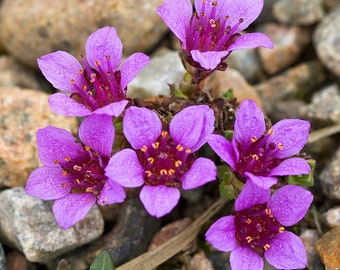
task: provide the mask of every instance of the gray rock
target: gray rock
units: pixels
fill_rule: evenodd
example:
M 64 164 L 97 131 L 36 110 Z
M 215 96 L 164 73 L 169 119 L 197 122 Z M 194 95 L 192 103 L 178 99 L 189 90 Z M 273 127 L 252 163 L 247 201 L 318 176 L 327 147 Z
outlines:
M 17 249 L 24 253 L 27 260 L 34 262 L 44 263 L 82 245 L 90 242 L 98 238 L 103 233 L 104 225 L 102 216 L 97 206 L 93 207 L 85 219 L 74 226 L 66 230 L 60 229 L 56 222 L 51 208 L 53 203 L 50 201 L 44 201 L 38 198 L 27 195 L 23 188 L 12 188 L 4 191 L 0 193 L 0 239 L 9 246 Z
M 132 98 L 147 98 L 152 96 L 163 95 L 169 96 L 170 94 L 169 84 L 173 84 L 175 83 L 177 87 L 183 76 L 185 72 L 185 70 L 181 62 L 177 52 L 173 51 L 166 51 L 165 53 L 152 57 L 149 65 L 144 68 L 134 79 L 128 86 L 128 96 Z
M 279 22 L 287 24 L 311 25 L 319 21 L 324 15 L 323 4 L 323 0 L 280 0 L 274 4 L 273 11 L 274 16 Z
M 6 270 L 6 263 L 5 254 L 3 248 L 1 244 L 1 241 L 0 243 L 0 270 Z
M 326 16 L 317 26 L 314 32 L 313 37 L 313 42 L 318 56 L 323 65 L 326 67 L 334 74 L 338 77 L 340 77 L 340 16 L 340 5 Z
M 321 171 L 320 178 L 321 184 L 324 194 L 330 198 L 335 199 L 340 199 L 340 146 L 331 160 L 328 165 L 326 165 L 322 172 Z
M 305 106 L 301 107 L 301 115 L 305 118 L 309 119 L 315 123 L 324 124 L 332 124 L 340 122 L 340 89 L 338 85 L 334 84 L 328 86 L 317 92 L 312 96 L 311 103 Z
M 323 270 L 324 268 L 321 262 L 321 260 L 315 247 L 316 242 L 320 239 L 317 230 L 311 229 L 310 229 L 303 231 L 300 235 L 301 240 L 302 240 L 306 250 L 307 256 L 307 263 L 308 269 L 313 270 Z
M 340 206 L 335 207 L 331 208 L 324 213 L 323 212 L 323 217 L 326 223 L 329 227 L 333 227 L 340 226 Z
M 89 34 L 106 25 L 115 27 L 122 41 L 125 54 L 129 55 L 134 52 L 150 50 L 168 30 L 167 26 L 162 22 L 155 9 L 164 2 L 161 0 L 139 1 L 137 5 L 135 0 L 127 0 L 123 1 L 115 0 L 96 0 L 98 1 L 87 0 L 81 1 L 77 0 L 59 1 L 21 0 L 3 0 L 0 12 L 0 39 L 4 46 L 11 55 L 28 66 L 37 68 L 36 59 L 42 55 L 59 50 L 67 51 L 77 57 L 84 53 L 84 43 Z

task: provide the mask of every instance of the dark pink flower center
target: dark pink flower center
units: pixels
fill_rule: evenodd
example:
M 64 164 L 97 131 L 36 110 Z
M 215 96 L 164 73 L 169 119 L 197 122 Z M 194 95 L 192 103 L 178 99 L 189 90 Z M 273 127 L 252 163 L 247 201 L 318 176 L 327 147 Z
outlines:
M 70 184 L 71 184 L 71 193 L 91 193 L 95 196 L 98 197 L 102 190 L 107 180 L 104 170 L 108 162 L 108 158 L 103 158 L 96 152 L 88 146 L 84 146 L 84 150 L 85 150 L 87 154 L 74 160 L 66 156 L 63 161 L 54 160 L 56 164 L 60 164 L 63 170 L 62 174 L 65 176 L 67 175 L 73 179 L 72 183 L 62 183 L 63 187 L 65 187 Z
M 98 109 L 114 102 L 118 102 L 126 98 L 125 90 L 120 88 L 120 82 L 121 78 L 120 71 L 116 71 L 113 73 L 109 72 L 105 72 L 102 67 L 100 61 L 96 61 L 96 68 L 92 68 L 84 57 L 82 57 L 83 64 L 85 69 L 78 72 L 85 78 L 82 85 L 74 80 L 70 81 L 77 88 L 78 92 L 71 94 L 71 98 L 77 102 L 84 105 L 92 111 Z M 110 65 L 110 56 L 106 57 L 109 67 Z
M 137 152 L 138 158 L 144 169 L 144 173 L 145 185 L 155 186 L 160 185 L 177 188 L 181 188 L 182 185 L 181 180 L 182 175 L 189 170 L 194 160 L 193 156 L 190 149 L 186 149 L 181 145 L 174 142 L 169 135 L 167 131 L 162 131 L 161 136 L 150 147 L 144 146 Z
M 243 247 L 248 247 L 256 252 L 261 255 L 263 255 L 265 251 L 269 249 L 271 241 L 278 233 L 282 233 L 285 229 L 274 217 L 270 209 L 268 209 L 266 204 L 260 204 L 247 209 L 242 210 L 235 213 L 235 218 L 236 236 L 237 244 Z
M 194 12 L 190 22 L 190 26 L 187 32 L 187 45 L 189 50 L 197 49 L 202 52 L 209 51 L 222 51 L 227 49 L 236 39 L 240 35 L 236 32 L 239 25 L 243 22 L 243 18 L 239 18 L 238 22 L 235 25 L 231 25 L 228 23 L 229 17 L 226 13 L 223 19 L 216 11 L 218 5 L 218 1 L 203 1 L 201 10 L 197 10 Z M 212 7 L 207 6 L 212 4 Z
M 264 176 L 268 175 L 270 171 L 281 163 L 282 159 L 277 158 L 277 153 L 283 149 L 284 146 L 281 142 L 276 145 L 273 142 L 267 143 L 269 137 L 273 134 L 274 130 L 268 130 L 268 133 L 260 138 L 252 137 L 250 144 L 246 146 L 242 145 L 237 145 L 240 155 L 238 163 L 236 165 L 236 171 L 241 174 L 245 172 L 249 172 L 255 175 Z

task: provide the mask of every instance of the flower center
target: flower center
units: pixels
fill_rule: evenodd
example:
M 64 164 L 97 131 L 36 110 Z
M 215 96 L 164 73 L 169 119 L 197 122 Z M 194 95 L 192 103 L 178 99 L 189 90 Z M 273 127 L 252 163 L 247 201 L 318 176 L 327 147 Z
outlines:
M 274 132 L 273 130 L 268 130 L 267 134 L 258 139 L 254 136 L 253 136 L 249 145 L 238 145 L 240 155 L 238 163 L 236 165 L 236 171 L 242 174 L 244 172 L 250 172 L 255 175 L 265 176 L 274 168 L 280 164 L 282 160 L 277 158 L 276 157 L 277 152 L 281 151 L 284 147 L 282 143 L 278 143 L 276 146 L 273 142 L 267 143 L 268 139 Z
M 65 157 L 63 161 L 55 161 L 56 164 L 60 164 L 63 170 L 62 174 L 65 176 L 67 175 L 73 179 L 71 191 L 71 193 L 93 193 L 94 196 L 98 197 L 102 190 L 106 182 L 107 178 L 104 170 L 108 162 L 108 158 L 103 158 L 96 152 L 88 146 L 84 146 L 85 152 L 86 150 L 86 155 L 75 160 L 73 160 L 69 157 Z M 69 183 L 63 183 L 62 186 L 65 187 Z
M 239 18 L 239 19 L 234 25 L 230 25 L 228 22 L 231 17 L 227 15 L 223 17 L 217 12 L 218 1 L 215 0 L 211 1 L 202 0 L 202 5 L 201 10 L 197 10 L 194 12 L 190 22 L 190 26 L 187 32 L 187 45 L 189 50 L 197 49 L 202 52 L 209 51 L 222 51 L 229 47 L 236 40 L 239 35 L 237 32 L 239 25 L 243 22 L 243 18 Z
M 181 145 L 174 142 L 169 135 L 167 131 L 162 131 L 161 135 L 150 147 L 144 146 L 137 152 L 138 158 L 144 169 L 144 173 L 145 185 L 157 186 L 158 185 L 163 185 L 176 188 L 181 188 L 182 184 L 180 178 L 190 168 L 194 160 L 193 156 L 190 149 L 184 149 Z
M 111 103 L 120 101 L 126 98 L 125 91 L 121 89 L 120 84 L 120 70 L 113 73 L 109 72 L 105 72 L 102 67 L 100 61 L 96 61 L 96 67 L 92 68 L 84 57 L 82 57 L 82 61 L 85 69 L 78 72 L 83 76 L 84 79 L 82 83 L 71 80 L 71 83 L 77 88 L 78 92 L 71 94 L 71 98 L 77 102 L 84 105 L 92 111 L 105 106 Z M 109 68 L 111 63 L 109 62 L 110 56 L 106 56 L 107 61 Z
M 273 216 L 270 209 L 267 208 L 266 204 L 260 204 L 244 210 L 235 213 L 236 239 L 239 246 L 245 247 L 249 247 L 256 252 L 261 255 L 263 255 L 265 251 L 269 249 L 271 240 L 279 233 L 282 233 L 285 229 Z

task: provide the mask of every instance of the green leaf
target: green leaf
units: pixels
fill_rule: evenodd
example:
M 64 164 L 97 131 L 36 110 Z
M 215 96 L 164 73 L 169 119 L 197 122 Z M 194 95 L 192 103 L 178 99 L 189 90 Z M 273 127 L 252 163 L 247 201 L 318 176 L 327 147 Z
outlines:
M 314 182 L 314 175 L 313 177 L 316 161 L 314 160 L 307 160 L 308 163 L 311 169 L 309 174 L 303 175 L 292 176 L 288 176 L 288 183 L 291 184 L 300 186 L 309 187 L 313 186 Z
M 91 265 L 89 269 L 90 270 L 114 270 L 115 268 L 114 263 L 110 254 L 107 250 L 102 250 L 99 254 L 95 259 Z
M 230 102 L 235 100 L 236 98 L 234 94 L 234 92 L 232 88 L 229 88 L 227 91 L 222 94 L 222 97 L 228 101 Z

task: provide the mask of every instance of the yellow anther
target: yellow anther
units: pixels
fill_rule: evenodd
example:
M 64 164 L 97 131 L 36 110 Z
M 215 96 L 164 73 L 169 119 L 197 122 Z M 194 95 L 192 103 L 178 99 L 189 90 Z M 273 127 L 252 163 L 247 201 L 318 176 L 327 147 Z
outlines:
M 106 59 L 110 59 L 112 57 L 110 55 L 106 55 L 105 57 Z
M 87 187 L 86 190 L 86 192 L 93 192 L 93 187 Z
M 78 179 L 75 179 L 75 183 L 80 184 L 82 182 Z
M 270 245 L 269 244 L 265 244 L 263 247 L 266 252 L 270 247 Z
M 168 172 L 169 175 L 173 175 L 175 172 L 175 170 L 171 169 L 169 169 Z
M 99 60 L 96 60 L 95 63 L 96 66 L 100 66 L 100 64 L 101 64 Z
M 77 165 L 75 165 L 74 164 L 73 169 L 77 171 L 81 171 L 81 166 Z
M 83 85 L 82 87 L 84 91 L 87 91 L 87 87 L 88 89 L 87 85 Z
M 267 133 L 269 135 L 273 135 L 274 134 L 274 130 L 270 129 L 269 129 Z
M 91 149 L 89 146 L 85 145 L 84 148 L 85 151 L 90 151 Z
M 213 7 L 214 6 L 217 6 L 217 1 L 216 0 L 212 2 Z
M 216 27 L 216 23 L 214 19 L 210 19 L 209 22 L 211 27 L 214 27 L 212 28 Z
M 189 154 L 191 151 L 191 149 L 186 149 L 185 152 Z
M 64 160 L 68 162 L 71 161 L 71 158 L 67 156 L 67 157 L 64 158 Z
M 168 132 L 166 131 L 162 131 L 161 136 L 165 138 L 168 134 Z
M 155 150 L 156 149 L 159 147 L 159 142 L 156 142 L 152 144 L 152 146 Z
M 63 170 L 62 175 L 65 176 L 67 175 L 67 171 Z
M 54 164 L 59 164 L 59 161 L 58 160 L 54 160 Z
M 146 160 L 151 164 L 153 164 L 154 160 L 154 158 L 150 157 Z
M 142 146 L 141 151 L 145 153 L 147 150 L 147 146 L 143 145 L 145 146 Z
M 65 187 L 66 189 L 67 185 L 66 183 L 62 183 L 61 185 L 64 189 Z
M 247 224 L 251 224 L 251 219 L 249 217 L 246 221 Z
M 84 71 L 83 70 L 79 70 L 78 73 L 80 75 L 84 74 Z
M 246 237 L 247 243 L 249 243 L 254 239 L 250 236 L 248 236 Z
M 225 16 L 225 20 L 227 20 L 231 17 L 228 15 L 227 15 Z
M 161 169 L 160 172 L 161 175 L 167 175 L 168 173 L 169 172 L 165 169 Z
M 152 174 L 152 172 L 148 170 L 146 170 L 145 173 L 149 178 Z
M 182 161 L 178 160 L 176 160 L 175 163 L 175 167 L 178 167 L 182 165 Z
M 71 80 L 71 84 L 75 84 L 76 82 L 76 80 L 72 78 Z
M 260 157 L 256 154 L 251 155 L 252 158 L 256 160 L 260 159 L 258 158 Z
M 255 136 L 254 135 L 251 139 L 251 143 L 252 141 L 253 143 L 257 141 L 257 137 Z
M 267 208 L 266 207 L 265 212 L 267 215 L 271 215 L 271 210 Z
M 179 143 L 176 147 L 177 150 L 179 151 L 183 151 L 184 150 L 183 145 L 182 147 Z
M 283 144 L 282 143 L 278 143 L 278 149 L 281 150 L 283 149 Z
M 279 229 L 279 233 L 283 233 L 285 230 L 285 228 L 284 227 L 280 227 Z
M 240 18 L 239 21 L 241 23 L 245 20 L 242 18 Z

